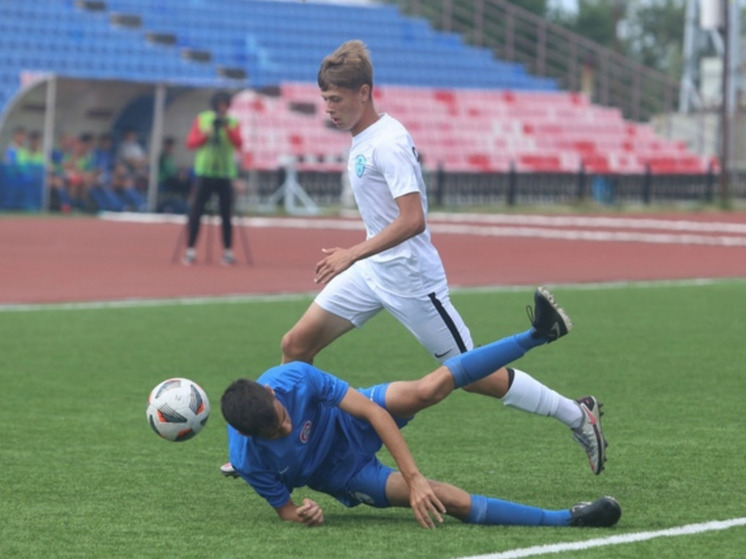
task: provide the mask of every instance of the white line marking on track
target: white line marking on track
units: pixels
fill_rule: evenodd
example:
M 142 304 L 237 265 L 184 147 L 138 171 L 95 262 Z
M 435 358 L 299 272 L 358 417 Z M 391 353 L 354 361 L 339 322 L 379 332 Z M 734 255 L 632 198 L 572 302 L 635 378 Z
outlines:
M 638 542 L 663 537 L 673 537 L 691 535 L 705 532 L 723 530 L 734 527 L 746 525 L 746 517 L 719 521 L 712 521 L 675 527 L 663 530 L 631 533 L 582 541 L 542 545 L 515 549 L 491 554 L 463 557 L 459 559 L 514 559 L 573 551 Z
M 574 227 L 619 229 L 653 229 L 675 231 L 707 232 L 709 233 L 722 232 L 740 234 L 746 234 L 746 223 L 736 223 L 712 221 L 697 221 L 647 218 L 577 216 L 558 216 L 511 214 L 456 214 L 430 213 L 429 222 L 441 221 L 446 222 L 501 224 L 507 224 L 529 226 Z
M 629 231 L 609 231 L 528 227 L 517 227 L 446 224 L 430 224 L 431 231 L 438 233 L 502 237 L 538 238 L 554 240 L 588 241 L 605 242 L 630 242 L 656 244 L 704 245 L 719 246 L 746 246 L 746 236 L 706 235 L 663 233 L 649 233 Z
M 487 214 L 436 214 L 429 217 L 430 230 L 436 233 L 501 237 L 540 238 L 559 240 L 605 242 L 629 242 L 657 244 L 707 245 L 712 246 L 746 247 L 746 224 L 734 223 L 632 218 Z M 357 220 L 334 218 L 268 217 L 235 217 L 234 224 L 254 227 L 269 227 L 297 229 L 363 230 L 361 222 Z M 160 214 L 106 213 L 100 215 L 104 220 L 149 223 L 183 223 L 185 218 L 181 216 L 168 216 Z M 217 222 L 217 216 L 204 216 L 206 221 Z M 643 232 L 644 229 L 667 232 Z

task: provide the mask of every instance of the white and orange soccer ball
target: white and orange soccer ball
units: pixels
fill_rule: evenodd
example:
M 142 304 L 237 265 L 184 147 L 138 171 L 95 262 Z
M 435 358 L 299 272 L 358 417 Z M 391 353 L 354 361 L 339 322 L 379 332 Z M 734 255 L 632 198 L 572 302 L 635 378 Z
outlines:
M 170 441 L 179 442 L 191 439 L 199 433 L 205 425 L 209 417 L 210 409 L 209 401 L 206 393 L 197 383 L 185 378 L 172 378 L 159 383 L 150 393 L 146 410 L 146 417 L 151 427 L 159 436 Z

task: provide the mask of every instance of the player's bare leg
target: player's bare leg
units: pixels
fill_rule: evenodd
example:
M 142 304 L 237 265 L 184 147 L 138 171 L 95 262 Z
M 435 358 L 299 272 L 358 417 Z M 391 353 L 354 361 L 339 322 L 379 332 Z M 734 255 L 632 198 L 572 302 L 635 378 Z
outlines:
M 621 508 L 616 500 L 611 497 L 602 497 L 591 503 L 582 503 L 567 509 L 551 510 L 469 493 L 451 484 L 427 480 L 438 498 L 445 507 L 447 514 L 460 520 L 465 523 L 488 525 L 559 526 L 598 527 L 607 527 L 615 525 L 621 516 Z M 409 489 L 400 472 L 396 471 L 389 476 L 386 485 L 386 495 L 392 507 L 409 507 Z
M 317 303 L 313 302 L 294 326 L 283 336 L 281 344 L 282 354 L 282 363 L 297 361 L 312 363 L 314 358 L 322 349 L 347 332 L 354 328 L 353 324 L 347 320 L 327 311 L 320 307 Z
M 507 368 L 503 367 L 492 374 L 474 383 L 464 386 L 463 390 L 469 392 L 488 396 L 501 399 L 506 395 L 510 387 L 510 377 Z
M 385 395 L 386 407 L 393 416 L 403 418 L 411 417 L 420 411 L 441 401 L 451 393 L 456 387 L 452 373 L 447 367 L 442 366 L 422 378 L 412 381 L 396 381 L 389 384 Z

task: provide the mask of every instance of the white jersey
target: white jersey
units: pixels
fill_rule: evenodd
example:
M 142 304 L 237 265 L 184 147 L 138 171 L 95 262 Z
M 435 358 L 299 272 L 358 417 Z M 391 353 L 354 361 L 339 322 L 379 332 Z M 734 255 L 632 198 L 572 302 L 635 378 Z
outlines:
M 417 151 L 411 136 L 401 122 L 384 113 L 378 121 L 353 137 L 348 163 L 348 170 L 352 190 L 366 230 L 367 238 L 375 236 L 394 221 L 400 212 L 394 199 L 416 191 L 420 194 L 423 211 L 427 216 L 427 195 Z M 365 267 L 378 288 L 403 296 L 414 296 L 430 292 L 446 285 L 446 277 L 439 254 L 431 241 L 429 229 L 426 224 L 425 231 L 387 250 L 355 263 Z

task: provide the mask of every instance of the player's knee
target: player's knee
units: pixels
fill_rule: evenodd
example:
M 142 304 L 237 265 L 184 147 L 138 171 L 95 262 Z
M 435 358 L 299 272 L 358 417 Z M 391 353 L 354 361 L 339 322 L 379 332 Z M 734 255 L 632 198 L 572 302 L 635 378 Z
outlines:
M 470 511 L 470 504 L 471 500 L 469 494 L 457 487 L 446 483 L 430 481 L 430 484 L 434 491 L 445 507 L 448 514 L 463 521 L 466 519 Z
M 291 330 L 283 335 L 281 342 L 281 350 L 283 358 L 283 361 L 290 361 L 295 360 L 291 358 L 296 354 L 294 339 Z
M 281 343 L 281 347 L 283 362 L 298 361 L 312 362 L 314 355 L 293 330 L 289 330 L 282 338 Z
M 415 386 L 415 395 L 420 404 L 420 408 L 428 407 L 436 404 L 442 400 L 450 393 L 451 389 L 437 377 L 433 375 L 428 375 L 417 382 Z

